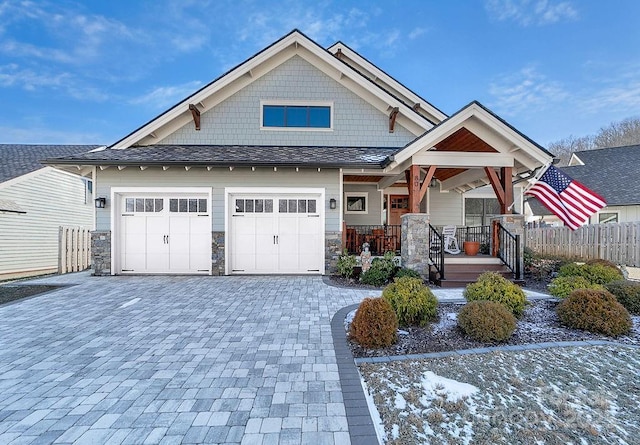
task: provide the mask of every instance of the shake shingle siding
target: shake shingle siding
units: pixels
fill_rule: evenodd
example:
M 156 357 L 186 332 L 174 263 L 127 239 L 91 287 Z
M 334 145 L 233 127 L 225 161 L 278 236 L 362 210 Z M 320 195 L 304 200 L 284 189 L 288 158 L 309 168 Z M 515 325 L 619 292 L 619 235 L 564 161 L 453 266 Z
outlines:
M 329 145 L 350 146 L 402 147 L 417 137 L 396 122 L 394 133 L 389 133 L 388 116 L 381 112 L 298 56 L 294 56 L 282 64 L 201 116 L 201 131 L 196 131 L 192 121 L 159 142 L 159 144 L 254 145 L 325 146 Z M 296 131 L 260 130 L 260 104 L 261 100 L 333 101 L 334 124 L 332 131 Z

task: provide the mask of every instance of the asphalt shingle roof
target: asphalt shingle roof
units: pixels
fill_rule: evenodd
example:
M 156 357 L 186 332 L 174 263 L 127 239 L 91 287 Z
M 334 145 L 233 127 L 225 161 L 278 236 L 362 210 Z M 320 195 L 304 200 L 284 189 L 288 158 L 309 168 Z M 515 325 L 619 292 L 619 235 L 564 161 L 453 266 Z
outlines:
M 80 154 L 99 147 L 99 145 L 35 145 L 13 144 L 0 144 L 0 183 L 45 167 L 40 161 L 46 158 L 50 158 Z
M 586 164 L 560 168 L 570 176 L 604 197 L 609 205 L 640 205 L 640 145 L 606 148 L 578 152 L 574 153 Z
M 398 148 L 366 147 L 302 146 L 255 146 L 225 145 L 152 145 L 154 146 L 133 147 L 126 149 L 107 149 L 94 152 L 47 159 L 49 164 L 114 165 L 213 165 L 232 166 L 237 165 L 260 166 L 298 166 L 321 167 L 379 167 L 386 158 L 398 150 Z

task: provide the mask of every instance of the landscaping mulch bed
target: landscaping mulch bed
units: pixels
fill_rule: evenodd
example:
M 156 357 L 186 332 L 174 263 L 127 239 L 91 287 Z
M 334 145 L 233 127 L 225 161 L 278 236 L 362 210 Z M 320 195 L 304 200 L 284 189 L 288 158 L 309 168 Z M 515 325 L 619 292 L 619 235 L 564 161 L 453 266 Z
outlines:
M 47 285 L 2 285 L 0 288 L 0 305 L 21 299 L 57 289 L 61 286 Z
M 389 356 L 447 351 L 478 348 L 498 345 L 479 342 L 471 339 L 464 334 L 457 325 L 457 315 L 461 308 L 462 304 L 446 303 L 439 303 L 438 308 L 438 321 L 434 322 L 423 328 L 417 327 L 401 328 L 397 343 L 389 347 L 380 349 L 365 349 L 350 341 L 350 347 L 355 357 L 366 357 Z M 640 345 L 640 316 L 633 316 L 634 327 L 629 335 L 614 339 L 606 336 L 568 328 L 561 326 L 555 310 L 560 301 L 552 299 L 531 301 L 525 310 L 523 317 L 518 322 L 516 330 L 510 339 L 499 345 L 516 345 L 549 342 L 591 340 L 613 340 L 627 344 Z

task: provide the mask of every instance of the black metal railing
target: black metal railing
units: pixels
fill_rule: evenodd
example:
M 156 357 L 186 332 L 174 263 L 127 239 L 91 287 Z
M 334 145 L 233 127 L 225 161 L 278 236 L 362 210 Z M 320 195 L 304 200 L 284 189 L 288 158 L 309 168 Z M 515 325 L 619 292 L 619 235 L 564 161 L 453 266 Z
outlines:
M 515 235 L 511 233 L 499 223 L 497 223 L 497 244 L 496 248 L 497 256 L 514 274 L 514 278 L 517 280 L 522 280 L 520 240 L 520 235 Z
M 480 243 L 481 247 L 481 253 L 488 254 L 491 236 L 491 227 L 488 225 L 484 226 L 465 227 L 461 229 L 464 231 L 464 241 L 475 241 Z
M 364 243 L 368 243 L 371 254 L 375 256 L 382 255 L 388 251 L 392 251 L 399 255 L 401 246 L 401 225 L 346 225 L 346 248 L 350 254 L 359 255 L 362 251 Z
M 429 234 L 428 238 L 429 246 L 429 258 L 431 263 L 436 270 L 435 273 L 436 276 L 432 277 L 430 272 L 430 280 L 435 282 L 445 279 L 444 260 L 444 236 L 433 226 L 429 223 Z

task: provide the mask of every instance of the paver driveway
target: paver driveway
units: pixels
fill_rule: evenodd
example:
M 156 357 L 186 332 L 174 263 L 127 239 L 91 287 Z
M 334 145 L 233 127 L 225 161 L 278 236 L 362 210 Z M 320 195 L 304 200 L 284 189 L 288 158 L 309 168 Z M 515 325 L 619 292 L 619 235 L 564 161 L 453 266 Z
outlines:
M 86 273 L 47 280 L 60 282 L 69 281 L 81 284 L 0 308 L 0 443 L 106 443 L 110 444 L 175 443 L 275 443 L 344 444 L 350 441 L 330 329 L 331 316 L 340 308 L 360 301 L 371 292 L 326 286 L 319 277 L 90 277 Z

